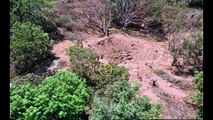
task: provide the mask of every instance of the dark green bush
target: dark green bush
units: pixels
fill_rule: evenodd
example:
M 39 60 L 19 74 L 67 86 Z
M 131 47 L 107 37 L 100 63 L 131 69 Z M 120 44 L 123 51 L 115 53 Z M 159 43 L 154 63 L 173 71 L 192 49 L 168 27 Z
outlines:
M 23 22 L 31 22 L 37 25 L 42 25 L 43 19 L 44 21 L 44 16 L 45 10 L 42 10 L 46 7 L 52 7 L 53 5 L 53 4 L 52 0 L 20 0 L 10 0 L 10 15 L 12 19 L 11 20 L 11 26 L 14 22 L 18 21 Z
M 104 93 L 108 87 L 114 83 L 115 82 L 121 80 L 128 80 L 129 78 L 129 74 L 127 70 L 123 67 L 120 67 L 115 64 L 111 63 L 109 63 L 112 67 L 112 73 L 108 76 L 103 76 L 99 73 L 98 69 L 100 65 L 100 63 L 98 63 L 97 55 L 89 49 L 83 48 L 81 48 L 77 46 L 71 46 L 69 50 L 70 59 L 71 63 L 72 71 L 75 72 L 82 77 L 86 78 L 86 81 L 89 88 L 90 99 L 88 101 L 88 108 L 90 111 L 92 100 L 93 102 L 94 95 L 99 97 L 103 97 Z
M 107 88 L 102 98 L 96 97 L 95 98 L 92 105 L 92 110 L 90 118 L 92 120 L 118 120 L 124 120 L 143 119 L 155 119 L 159 118 L 159 116 L 161 109 L 160 105 L 156 104 L 154 105 L 149 102 L 148 98 L 144 97 L 141 97 L 137 92 L 139 86 L 137 86 L 131 87 L 127 80 L 120 80 L 122 81 L 118 81 L 114 84 Z
M 193 85 L 201 92 L 203 92 L 203 72 L 196 72 L 195 75 L 195 77 L 193 81 Z
M 18 74 L 22 73 L 29 69 L 29 68 L 33 67 L 39 62 L 50 55 L 50 50 L 52 46 L 51 40 L 49 40 L 48 34 L 43 32 L 40 27 L 37 26 L 28 22 L 24 23 L 16 22 L 12 27 L 10 33 L 11 31 L 11 35 L 10 37 L 11 41 L 10 44 L 10 48 L 11 58 L 13 59 L 14 63 L 12 63 L 14 68 L 17 70 Z
M 32 73 L 29 73 L 23 76 L 16 76 L 16 78 L 10 81 L 14 84 L 13 85 L 19 86 L 20 85 L 24 85 L 22 84 L 28 83 L 34 86 L 37 86 L 40 82 L 41 84 L 41 82 L 43 79 L 43 77 Z
M 59 20 L 56 20 L 57 26 L 60 27 L 66 28 L 67 30 L 72 31 L 73 31 L 73 19 L 71 15 L 59 15 L 61 16 L 57 19 Z
M 93 52 L 89 49 L 85 48 L 82 48 L 76 45 L 71 47 L 70 47 L 68 51 L 69 52 L 70 60 L 72 64 L 71 63 L 71 68 L 74 72 L 83 77 L 86 77 L 90 75 L 95 71 L 95 67 L 97 63 L 97 58 L 98 56 Z
M 108 76 L 103 76 L 97 71 L 96 71 L 92 74 L 91 74 L 89 78 L 92 83 L 93 83 L 90 87 L 90 92 L 95 95 L 101 97 L 103 97 L 103 95 L 106 90 L 109 86 L 114 84 L 117 81 L 124 80 L 128 80 L 129 78 L 129 74 L 127 70 L 123 67 L 117 66 L 116 64 L 110 63 L 109 63 L 112 67 L 112 73 Z
M 67 72 L 60 72 L 55 75 L 50 77 L 48 77 L 42 81 L 42 83 L 35 87 L 34 88 L 31 84 L 27 83 L 20 85 L 16 86 L 18 85 L 11 84 L 10 93 L 11 93 L 10 100 L 10 118 L 15 120 L 18 119 L 28 119 L 26 120 L 39 119 L 45 120 L 54 119 L 56 120 L 61 119 L 73 119 L 77 120 L 82 118 L 84 112 L 85 106 L 85 101 L 87 100 L 88 94 L 86 86 L 85 81 L 78 77 L 76 74 Z
M 111 63 L 109 63 L 112 67 L 112 74 L 111 74 L 108 76 L 103 76 L 99 73 L 98 69 L 101 64 L 98 61 L 98 55 L 91 51 L 90 49 L 78 47 L 79 46 L 71 46 L 69 50 L 70 60 L 72 64 L 71 63 L 71 68 L 74 72 L 83 77 L 86 78 L 87 82 L 87 84 L 97 90 L 100 89 L 104 89 L 108 83 L 109 84 L 110 84 L 118 80 L 128 79 L 129 75 L 127 70 L 123 67 L 120 67 L 115 64 Z

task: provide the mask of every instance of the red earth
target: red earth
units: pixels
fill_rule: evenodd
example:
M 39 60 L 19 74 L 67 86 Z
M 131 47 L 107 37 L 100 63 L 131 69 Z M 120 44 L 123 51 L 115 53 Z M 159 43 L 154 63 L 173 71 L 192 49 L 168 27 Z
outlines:
M 196 112 L 192 108 L 188 103 L 187 105 L 187 99 L 191 90 L 192 76 L 185 77 L 181 76 L 177 76 L 173 74 L 171 70 L 171 66 L 173 59 L 168 49 L 168 42 L 157 42 L 151 39 L 144 37 L 142 38 L 129 35 L 122 33 L 116 33 L 109 36 L 111 37 L 100 38 L 96 36 L 90 35 L 86 33 L 80 33 L 83 40 L 83 45 L 84 47 L 93 49 L 98 55 L 103 56 L 100 60 L 101 63 L 115 62 L 120 66 L 124 66 L 128 70 L 130 74 L 129 80 L 131 84 L 139 83 L 141 86 L 138 92 L 141 96 L 146 96 L 150 99 L 152 103 L 159 103 L 163 105 L 164 112 L 161 116 L 161 118 L 168 119 L 172 118 L 183 119 L 187 119 L 194 118 Z M 69 57 L 66 53 L 66 49 L 76 43 L 69 40 L 65 40 L 54 45 L 52 52 L 61 60 L 67 63 L 65 67 L 58 70 L 67 70 L 69 65 Z M 161 71 L 162 74 L 157 74 L 156 71 Z M 181 84 L 177 85 L 174 81 Z

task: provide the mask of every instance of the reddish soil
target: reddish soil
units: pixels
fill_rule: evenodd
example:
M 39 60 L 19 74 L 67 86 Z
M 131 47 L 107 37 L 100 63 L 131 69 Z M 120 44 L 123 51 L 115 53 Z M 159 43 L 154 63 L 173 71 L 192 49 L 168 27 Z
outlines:
M 66 52 L 65 50 L 71 46 L 72 44 L 73 46 L 73 42 L 72 42 L 69 40 L 65 40 L 55 45 L 54 46 L 52 50 L 52 51 L 55 55 L 55 56 L 60 58 L 60 59 L 65 61 L 68 62 L 69 62 L 69 57 Z
M 164 109 L 164 114 L 160 117 L 169 119 L 170 118 L 174 118 L 183 119 L 192 118 L 195 116 L 195 112 L 185 101 L 191 89 L 191 85 L 192 77 L 183 77 L 172 74 L 171 70 L 171 66 L 173 59 L 167 47 L 167 43 L 163 42 L 158 42 L 151 40 L 147 38 L 143 38 L 135 37 L 124 34 L 119 33 L 111 35 L 109 39 L 106 38 L 90 37 L 85 34 L 80 36 L 84 36 L 83 46 L 89 48 L 93 49 L 97 54 L 104 57 L 99 61 L 103 63 L 114 62 L 119 64 L 117 65 L 123 66 L 129 71 L 130 75 L 130 79 L 129 81 L 133 84 L 138 83 L 142 85 L 138 91 L 140 95 L 146 96 L 154 103 L 161 103 Z M 61 60 L 66 61 L 69 65 L 69 58 L 64 50 L 74 43 L 66 40 L 62 42 L 55 45 L 52 52 L 56 54 Z M 162 75 L 156 74 L 156 71 L 163 71 Z M 173 81 L 179 83 L 178 85 Z
M 70 59 L 68 55 L 67 54 L 66 49 L 75 44 L 69 40 L 64 40 L 54 45 L 53 50 L 52 48 L 52 53 L 54 53 L 57 58 L 60 58 L 58 59 L 53 61 L 52 65 L 48 68 L 48 69 L 52 71 L 67 70 L 69 69 L 69 63 L 70 65 L 69 59 Z

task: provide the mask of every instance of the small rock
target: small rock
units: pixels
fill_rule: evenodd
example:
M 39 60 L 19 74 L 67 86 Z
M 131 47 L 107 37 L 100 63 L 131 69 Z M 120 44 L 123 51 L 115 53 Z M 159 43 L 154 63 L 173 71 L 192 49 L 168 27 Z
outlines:
M 157 87 L 157 81 L 155 80 L 152 81 L 152 86 L 155 87 Z
M 134 59 L 131 57 L 129 58 L 126 59 L 129 60 Z

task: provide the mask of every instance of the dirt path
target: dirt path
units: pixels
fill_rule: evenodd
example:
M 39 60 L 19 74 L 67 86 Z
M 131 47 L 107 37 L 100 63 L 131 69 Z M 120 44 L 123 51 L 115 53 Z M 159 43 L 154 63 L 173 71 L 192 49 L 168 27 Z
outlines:
M 169 119 L 170 118 L 192 118 L 192 116 L 195 116 L 195 111 L 191 107 L 187 105 L 184 101 L 188 96 L 191 89 L 191 82 L 192 78 L 190 77 L 185 78 L 178 76 L 173 75 L 170 70 L 172 62 L 172 57 L 169 52 L 165 43 L 152 41 L 147 38 L 139 38 L 126 35 L 118 33 L 111 36 L 110 35 L 110 39 L 102 38 L 96 38 L 84 37 L 87 39 L 83 41 L 84 47 L 91 48 L 99 55 L 104 57 L 99 61 L 103 63 L 112 62 L 118 63 L 118 65 L 123 66 L 129 71 L 130 75 L 130 82 L 133 84 L 138 83 L 142 85 L 139 90 L 139 94 L 144 95 L 151 99 L 151 102 L 156 103 L 161 103 L 164 108 L 164 114 L 160 117 Z M 64 41 L 55 45 L 52 52 L 56 54 L 57 57 L 66 62 L 69 63 L 69 58 L 66 54 L 64 50 L 68 47 L 74 43 L 68 41 Z

